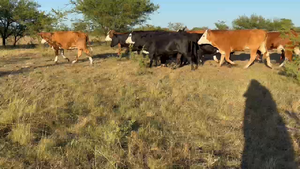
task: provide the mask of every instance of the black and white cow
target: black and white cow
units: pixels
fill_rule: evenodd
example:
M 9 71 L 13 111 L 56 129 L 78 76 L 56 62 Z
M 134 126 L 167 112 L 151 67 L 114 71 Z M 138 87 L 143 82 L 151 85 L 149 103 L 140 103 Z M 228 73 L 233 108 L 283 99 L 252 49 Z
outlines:
M 177 54 L 177 63 L 178 66 L 180 60 L 178 60 L 182 56 L 186 57 L 191 64 L 192 71 L 193 69 L 194 71 L 194 67 L 193 63 L 196 63 L 196 70 L 198 66 L 197 55 L 197 50 L 199 49 L 197 44 L 197 40 L 193 41 L 187 35 L 183 33 L 173 32 L 167 32 L 161 33 L 163 32 L 156 33 L 134 32 L 132 32 L 129 36 L 126 41 L 127 44 L 134 44 L 132 45 L 139 48 L 142 47 L 149 52 L 150 62 L 150 67 L 152 66 L 153 60 L 161 57 L 166 55 L 170 56 L 171 55 Z

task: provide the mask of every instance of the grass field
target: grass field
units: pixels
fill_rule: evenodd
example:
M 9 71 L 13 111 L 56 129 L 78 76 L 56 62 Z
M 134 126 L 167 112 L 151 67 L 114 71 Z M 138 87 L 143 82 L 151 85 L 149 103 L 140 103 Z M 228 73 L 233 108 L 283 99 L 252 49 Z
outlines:
M 280 74 L 280 69 L 269 69 L 262 63 L 257 62 L 248 69 L 242 69 L 246 61 L 236 60 L 237 66 L 229 67 L 225 65 L 219 68 L 213 60 L 206 61 L 204 66 L 192 72 L 189 65 L 175 70 L 163 67 L 145 68 L 145 60 L 140 55 L 129 59 L 115 57 L 116 49 L 103 45 L 94 48 L 94 65 L 89 67 L 89 62 L 85 54 L 76 64 L 72 65 L 59 56 L 59 64 L 54 64 L 54 52 L 50 49 L 39 47 L 35 49 L 2 49 L 0 55 L 0 168 L 131 168 L 135 169 L 148 168 L 152 169 L 161 168 L 238 168 L 245 167 L 258 169 L 285 168 L 299 168 L 300 156 L 300 86 L 291 79 Z M 67 50 L 65 55 L 72 60 L 77 52 Z

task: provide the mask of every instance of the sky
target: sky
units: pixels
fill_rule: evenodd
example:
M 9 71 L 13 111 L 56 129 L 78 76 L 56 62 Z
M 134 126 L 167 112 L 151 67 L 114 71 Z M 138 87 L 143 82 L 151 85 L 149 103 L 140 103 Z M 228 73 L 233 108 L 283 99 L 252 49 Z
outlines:
M 296 26 L 300 26 L 300 0 L 151 0 L 154 4 L 158 4 L 160 7 L 157 11 L 150 15 L 150 20 L 146 23 L 157 26 L 167 27 L 169 22 L 181 22 L 189 28 L 207 26 L 212 29 L 215 28 L 215 24 L 218 20 L 225 21 L 227 25 L 231 26 L 232 21 L 242 15 L 250 16 L 252 14 L 262 15 L 266 19 L 281 18 L 291 19 Z M 49 11 L 53 8 L 56 9 L 70 9 L 71 5 L 65 5 L 69 3 L 69 0 L 36 0 L 41 6 L 40 10 Z M 70 19 L 81 18 L 77 15 L 69 15 L 69 21 L 65 21 L 68 25 L 72 25 Z

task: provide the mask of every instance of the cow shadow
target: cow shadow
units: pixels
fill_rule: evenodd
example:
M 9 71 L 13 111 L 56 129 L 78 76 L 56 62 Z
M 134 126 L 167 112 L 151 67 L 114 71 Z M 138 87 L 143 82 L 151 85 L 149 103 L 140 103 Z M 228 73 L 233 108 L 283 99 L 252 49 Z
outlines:
M 15 75 L 29 72 L 39 68 L 51 67 L 61 65 L 72 64 L 69 62 L 61 62 L 57 63 L 56 64 L 54 63 L 45 65 L 37 66 L 32 66 L 24 68 L 21 68 L 17 70 L 9 71 L 0 71 L 0 77 L 2 77 L 10 75 Z
M 92 56 L 93 60 L 94 58 L 97 59 L 95 58 L 100 59 L 115 58 L 119 58 L 120 57 L 116 54 L 118 53 L 104 53 L 102 54 L 97 54 Z
M 32 49 L 37 48 L 38 44 L 25 44 L 23 45 L 18 45 L 14 46 L 12 45 L 0 46 L 0 49 L 10 50 L 19 49 Z
M 243 127 L 245 141 L 241 164 L 242 169 L 274 168 L 287 169 L 296 169 L 297 167 L 295 160 L 295 153 L 293 149 L 292 142 L 288 132 L 285 124 L 282 118 L 278 112 L 276 104 L 272 97 L 272 96 L 268 89 L 260 84 L 257 80 L 252 80 L 249 85 L 248 89 L 244 95 L 246 98 L 246 104 L 244 114 L 244 129 Z
M 250 58 L 250 54 L 244 53 L 233 53 L 232 55 L 231 53 L 230 60 L 235 61 L 248 61 Z M 280 59 L 280 57 L 281 55 L 277 53 L 273 53 L 271 54 L 270 55 L 270 59 L 271 61 L 275 61 L 277 63 L 283 62 Z M 205 61 L 208 60 L 213 60 L 213 56 L 215 55 L 212 54 L 206 54 L 208 55 L 204 55 Z M 216 55 L 216 56 L 219 61 L 221 56 L 222 55 L 218 54 Z

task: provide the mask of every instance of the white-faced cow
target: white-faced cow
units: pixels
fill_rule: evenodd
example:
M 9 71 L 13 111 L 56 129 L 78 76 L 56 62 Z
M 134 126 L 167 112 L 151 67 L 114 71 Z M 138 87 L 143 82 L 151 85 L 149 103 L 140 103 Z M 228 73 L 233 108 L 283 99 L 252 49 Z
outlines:
M 253 62 L 256 58 L 256 54 L 258 50 L 263 54 L 267 61 L 267 65 L 271 68 L 272 66 L 270 60 L 269 53 L 266 46 L 267 40 L 267 32 L 263 30 L 255 29 L 251 30 L 206 30 L 202 37 L 199 39 L 198 43 L 199 45 L 204 44 L 210 44 L 218 49 L 221 54 L 221 59 L 219 65 L 221 66 L 225 60 L 231 64 L 236 64 L 230 60 L 230 53 L 236 51 L 251 50 L 250 59 L 244 68 L 248 68 Z
M 93 60 L 91 56 L 90 51 L 87 47 L 87 44 L 89 40 L 89 38 L 87 34 L 81 32 L 69 31 L 58 31 L 53 33 L 49 32 L 45 32 L 39 33 L 42 39 L 42 43 L 43 43 L 47 42 L 55 51 L 55 63 L 57 63 L 58 59 L 58 51 L 61 50 L 61 54 L 63 58 L 67 59 L 69 62 L 68 58 L 64 56 L 63 50 L 67 50 L 78 49 L 78 54 L 75 60 L 71 63 L 73 64 L 77 62 L 79 57 L 82 55 L 82 52 L 86 53 L 89 57 L 90 62 L 91 66 L 93 64 Z

